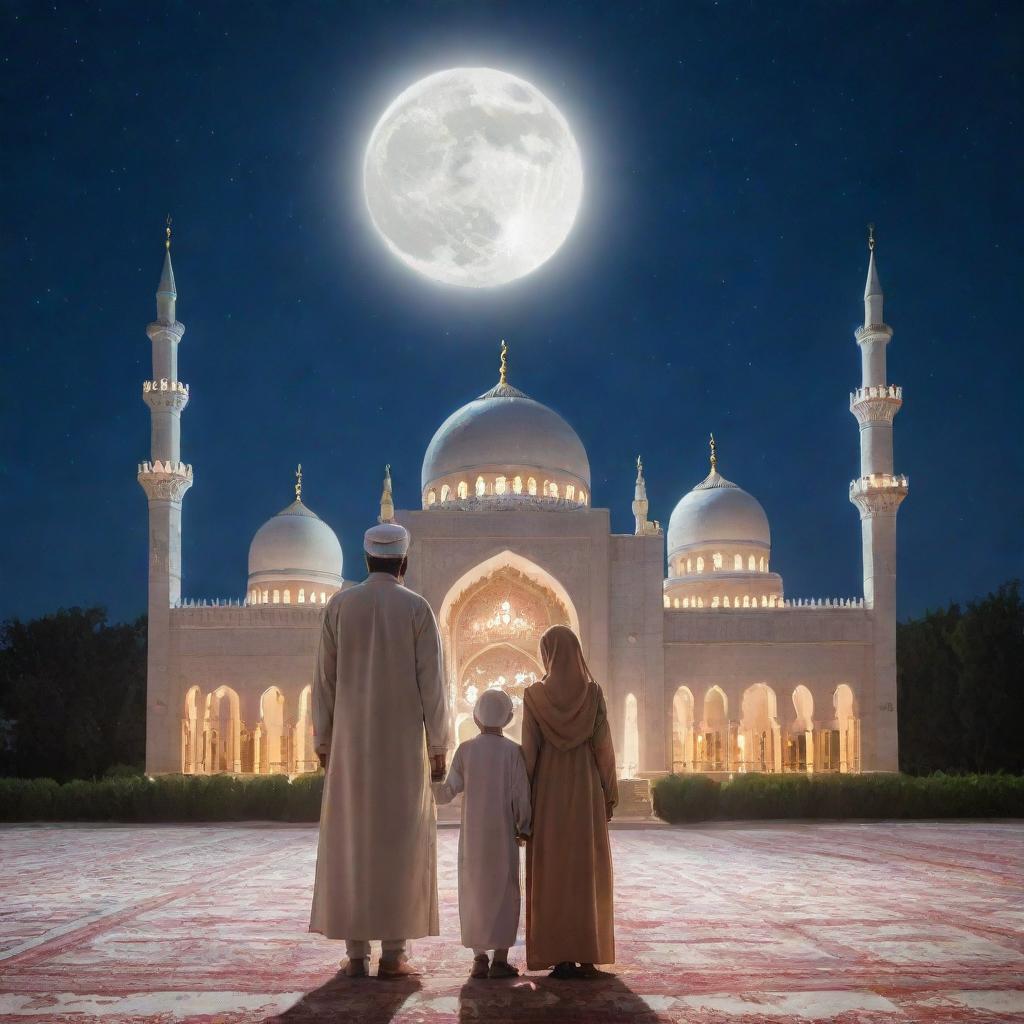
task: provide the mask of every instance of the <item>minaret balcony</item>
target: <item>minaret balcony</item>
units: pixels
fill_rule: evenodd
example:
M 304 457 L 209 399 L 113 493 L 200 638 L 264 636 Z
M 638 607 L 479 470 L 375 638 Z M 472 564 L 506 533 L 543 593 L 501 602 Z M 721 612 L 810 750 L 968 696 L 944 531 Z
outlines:
M 855 332 L 855 338 L 858 344 L 860 344 L 866 341 L 883 340 L 887 343 L 892 338 L 893 330 L 889 325 L 882 323 L 859 326 Z
M 851 502 L 858 506 L 863 516 L 877 514 L 895 514 L 897 508 L 907 495 L 909 487 L 909 481 L 906 475 L 875 473 L 852 480 L 849 495 Z
M 850 394 L 850 410 L 855 416 L 861 426 L 871 423 L 891 423 L 902 405 L 902 387 L 893 385 L 876 385 L 859 388 Z
M 181 411 L 187 404 L 189 400 L 189 386 L 182 382 L 163 378 L 159 380 L 150 380 L 144 381 L 142 386 L 143 398 L 151 410 L 166 410 Z
M 138 465 L 138 480 L 150 500 L 159 500 L 180 502 L 183 496 L 193 483 L 193 468 L 191 464 L 157 460 L 153 462 L 144 462 Z

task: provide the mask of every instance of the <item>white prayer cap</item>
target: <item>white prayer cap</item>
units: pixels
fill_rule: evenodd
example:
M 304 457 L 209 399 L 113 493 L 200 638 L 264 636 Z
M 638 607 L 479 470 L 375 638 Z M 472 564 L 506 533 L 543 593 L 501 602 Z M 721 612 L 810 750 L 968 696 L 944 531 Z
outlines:
M 367 530 L 364 535 L 364 551 L 371 556 L 383 558 L 402 558 L 407 554 L 410 543 L 410 535 L 406 529 L 400 525 L 393 523 L 380 523 Z
M 512 702 L 507 693 L 497 688 L 486 689 L 478 699 L 474 707 L 474 717 L 478 725 L 486 727 L 504 728 L 511 720 L 514 713 Z

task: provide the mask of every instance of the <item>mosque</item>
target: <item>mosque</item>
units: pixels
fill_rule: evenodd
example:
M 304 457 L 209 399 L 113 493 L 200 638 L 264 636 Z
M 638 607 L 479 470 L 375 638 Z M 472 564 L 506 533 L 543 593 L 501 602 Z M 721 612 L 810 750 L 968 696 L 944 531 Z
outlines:
M 621 778 L 643 780 L 667 773 L 897 771 L 896 682 L 896 515 L 909 483 L 893 471 L 892 426 L 903 392 L 886 378 L 887 327 L 872 237 L 864 299 L 864 324 L 855 332 L 863 379 L 848 401 L 860 434 L 861 474 L 848 488 L 861 522 L 864 596 L 853 599 L 787 598 L 782 576 L 771 560 L 771 532 L 765 510 L 753 496 L 722 474 L 712 438 L 708 475 L 677 501 L 666 532 L 650 518 L 642 465 L 637 461 L 633 534 L 612 533 L 609 509 L 596 506 L 586 448 L 563 417 L 510 383 L 503 344 L 498 382 L 446 418 L 422 458 L 421 508 L 396 511 L 386 470 L 379 517 L 408 527 L 413 541 L 408 585 L 428 598 L 443 634 L 454 744 L 475 733 L 471 708 L 483 689 L 502 686 L 517 708 L 510 734 L 518 739 L 524 688 L 541 675 L 538 638 L 551 623 L 566 623 L 579 632 L 591 668 L 606 693 Z M 298 773 L 316 770 L 311 721 L 311 680 L 322 609 L 345 586 L 341 545 L 331 527 L 303 502 L 300 468 L 293 502 L 266 522 L 251 540 L 245 596 L 235 601 L 182 601 L 181 511 L 194 471 L 181 457 L 180 426 L 190 389 L 178 377 L 177 353 L 185 328 L 178 320 L 169 228 L 155 320 L 146 330 L 152 343 L 153 375 L 141 388 L 151 415 L 151 457 L 137 471 L 149 505 L 147 769 L 150 773 Z

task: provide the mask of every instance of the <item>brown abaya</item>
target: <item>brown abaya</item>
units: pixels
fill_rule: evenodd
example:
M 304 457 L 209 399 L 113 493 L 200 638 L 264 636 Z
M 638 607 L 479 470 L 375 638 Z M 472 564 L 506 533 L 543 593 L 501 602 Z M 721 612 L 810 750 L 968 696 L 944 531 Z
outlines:
M 613 876 L 607 821 L 617 800 L 615 759 L 603 693 L 591 676 L 575 633 L 560 624 L 547 630 L 541 640 L 541 655 L 547 674 L 525 691 L 522 747 L 531 781 L 534 818 L 533 833 L 526 850 L 526 942 L 528 969 L 539 970 L 564 962 L 614 963 Z

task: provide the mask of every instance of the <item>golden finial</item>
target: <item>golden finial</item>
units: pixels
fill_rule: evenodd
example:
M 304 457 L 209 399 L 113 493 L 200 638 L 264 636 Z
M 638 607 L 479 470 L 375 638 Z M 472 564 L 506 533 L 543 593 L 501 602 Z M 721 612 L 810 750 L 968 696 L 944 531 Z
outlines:
M 299 463 L 295 475 L 296 479 L 295 488 L 295 497 L 297 501 L 301 501 L 302 493 L 302 467 Z
M 874 223 L 868 223 L 868 243 L 869 251 L 874 251 L 876 244 L 874 234 L 875 227 Z
M 166 226 L 165 249 L 169 251 L 171 246 L 172 222 L 173 221 L 169 213 L 166 217 Z
M 500 370 L 499 385 L 507 385 L 508 351 L 508 347 L 504 339 L 501 339 Z
M 717 472 L 717 455 L 716 444 L 713 433 L 709 435 L 710 447 L 710 467 L 712 472 Z

